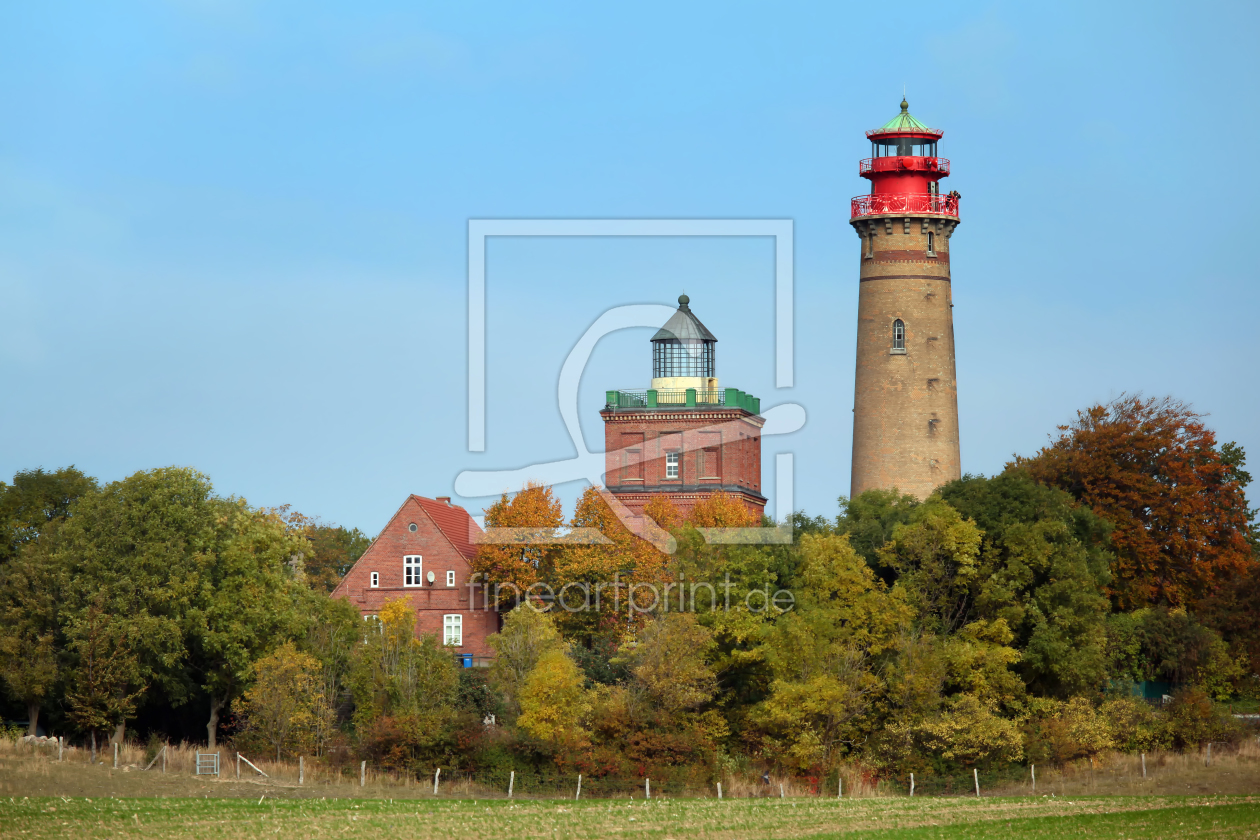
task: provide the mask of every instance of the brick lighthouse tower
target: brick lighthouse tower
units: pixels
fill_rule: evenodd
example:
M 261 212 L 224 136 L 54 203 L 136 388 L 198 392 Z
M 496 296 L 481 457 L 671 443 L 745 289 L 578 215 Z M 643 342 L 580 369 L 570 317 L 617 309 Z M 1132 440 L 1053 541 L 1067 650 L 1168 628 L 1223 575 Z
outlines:
M 665 495 L 685 515 L 699 502 L 719 492 L 735 496 L 758 521 L 768 500 L 761 493 L 761 434 L 760 399 L 736 388 L 719 388 L 716 372 L 716 338 L 696 317 L 685 294 L 678 298 L 678 309 L 652 338 L 653 374 L 649 390 L 607 390 L 605 408 L 600 412 L 605 424 L 607 490 L 637 515 L 654 496 Z
M 859 174 L 871 181 L 871 194 L 852 198 L 851 223 L 861 239 L 861 248 L 851 491 L 852 496 L 869 489 L 898 489 L 924 499 L 937 487 L 961 476 L 950 267 L 950 238 L 959 221 L 958 193 L 940 194 L 939 180 L 949 175 L 949 160 L 937 156 L 937 144 L 944 131 L 925 126 L 909 114 L 907 101 L 901 101 L 901 113 L 882 127 L 866 133 L 872 144 L 872 157 L 860 162 Z

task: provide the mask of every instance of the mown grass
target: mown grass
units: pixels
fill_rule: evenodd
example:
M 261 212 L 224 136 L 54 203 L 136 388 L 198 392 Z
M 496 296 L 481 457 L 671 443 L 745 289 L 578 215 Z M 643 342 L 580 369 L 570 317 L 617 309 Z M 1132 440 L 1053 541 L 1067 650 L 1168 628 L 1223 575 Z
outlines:
M 7 838 L 123 837 L 216 839 L 279 837 L 340 838 L 560 838 L 656 837 L 669 838 L 791 838 L 801 837 L 974 838 L 1118 837 L 1135 838 L 1255 837 L 1260 829 L 1260 797 L 1110 797 L 1063 799 L 1048 796 L 982 799 L 868 799 L 848 801 L 718 800 L 589 801 L 585 802 L 537 801 L 522 802 L 463 800 L 431 801 L 352 800 L 126 799 L 16 798 L 0 800 L 0 836 Z

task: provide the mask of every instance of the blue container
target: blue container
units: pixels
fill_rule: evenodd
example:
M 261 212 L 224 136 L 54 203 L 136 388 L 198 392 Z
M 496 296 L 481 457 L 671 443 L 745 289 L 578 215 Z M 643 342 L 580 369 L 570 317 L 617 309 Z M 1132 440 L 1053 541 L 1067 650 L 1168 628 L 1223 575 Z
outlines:
M 458 654 L 459 658 L 461 659 L 463 668 L 473 668 L 473 654 Z

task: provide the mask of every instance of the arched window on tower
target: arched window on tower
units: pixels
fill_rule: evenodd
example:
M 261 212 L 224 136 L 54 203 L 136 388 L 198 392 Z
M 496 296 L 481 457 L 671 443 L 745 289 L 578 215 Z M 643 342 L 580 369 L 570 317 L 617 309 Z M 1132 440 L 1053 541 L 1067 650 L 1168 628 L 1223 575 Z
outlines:
M 892 345 L 893 352 L 905 352 L 905 327 L 904 322 L 900 319 L 896 319 L 893 323 L 892 336 L 893 340 Z

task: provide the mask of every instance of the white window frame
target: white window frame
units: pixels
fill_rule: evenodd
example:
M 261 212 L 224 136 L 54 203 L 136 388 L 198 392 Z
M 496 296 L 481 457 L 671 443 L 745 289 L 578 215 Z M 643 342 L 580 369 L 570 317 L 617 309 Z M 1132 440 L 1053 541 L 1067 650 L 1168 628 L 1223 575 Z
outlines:
M 447 614 L 443 616 L 443 637 L 444 645 L 458 647 L 462 646 L 462 614 Z
M 681 471 L 681 453 L 677 451 L 666 452 L 665 459 L 665 479 L 679 479 Z
M 379 588 L 379 572 L 370 572 L 370 588 Z
M 403 581 L 405 587 L 423 587 L 423 559 L 421 555 L 407 555 L 403 557 L 404 575 Z
M 455 574 L 455 570 L 448 570 L 446 573 L 446 587 L 453 587 L 456 585 Z

